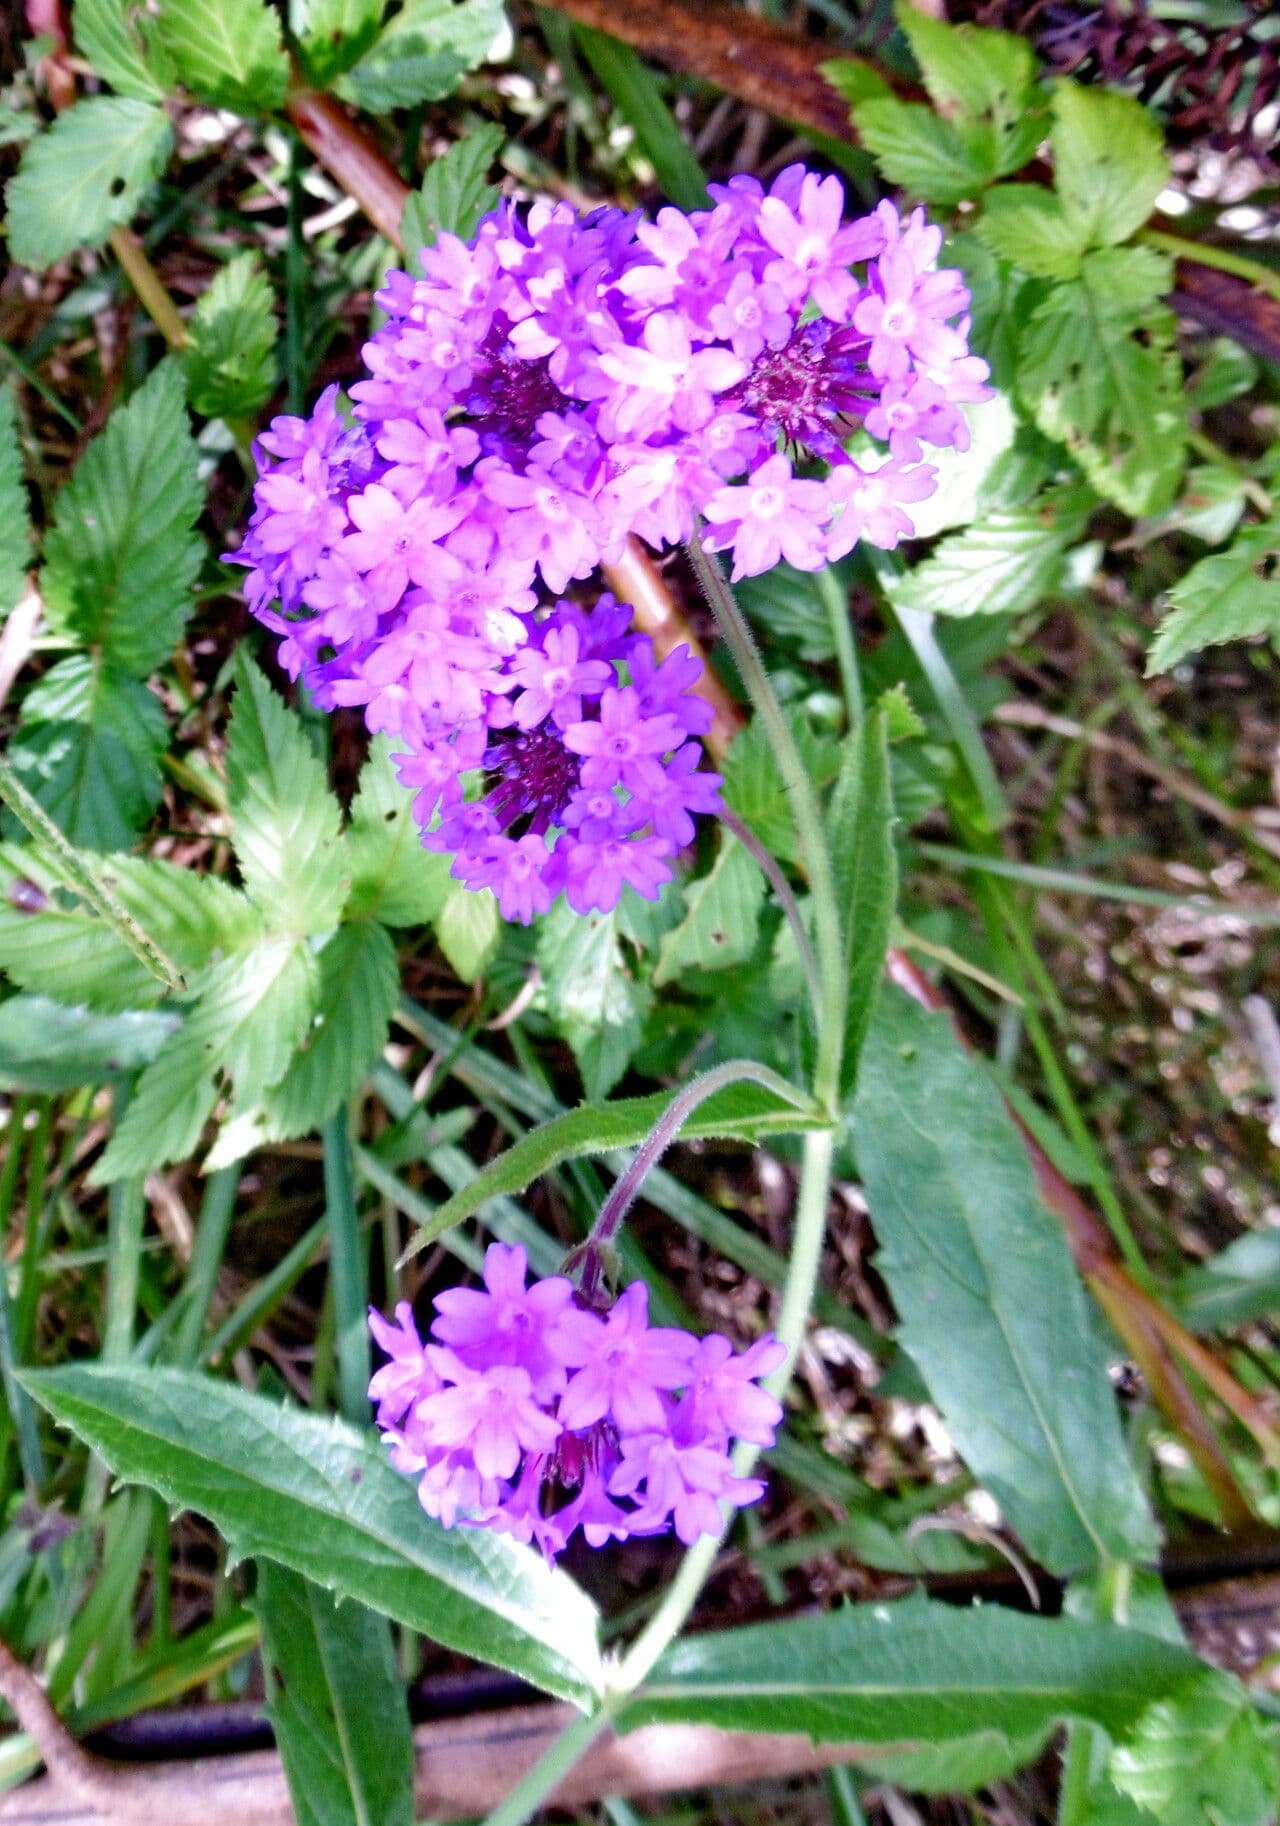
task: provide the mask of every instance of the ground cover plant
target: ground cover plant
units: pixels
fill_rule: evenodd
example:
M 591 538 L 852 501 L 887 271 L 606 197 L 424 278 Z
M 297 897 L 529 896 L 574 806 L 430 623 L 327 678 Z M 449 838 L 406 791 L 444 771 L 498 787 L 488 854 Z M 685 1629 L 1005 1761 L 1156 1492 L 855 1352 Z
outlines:
M 0 285 L 0 1148 L 0 1482 L 0 1820 L 208 1820 L 387 1823 L 576 1810 L 619 1821 L 733 1817 L 1264 1826 L 1280 1784 L 1276 1617 L 1280 823 L 1275 791 L 1280 330 L 1274 21 L 1252 10 L 771 7 L 478 0 L 32 0 L 0 41 L 7 271 Z

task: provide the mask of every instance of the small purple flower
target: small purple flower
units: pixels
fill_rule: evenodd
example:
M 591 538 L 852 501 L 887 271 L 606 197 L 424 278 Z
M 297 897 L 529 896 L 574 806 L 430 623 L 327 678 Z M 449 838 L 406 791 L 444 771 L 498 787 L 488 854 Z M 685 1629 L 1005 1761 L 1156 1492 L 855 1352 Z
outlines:
M 622 1462 L 609 1484 L 613 1496 L 635 1496 L 641 1503 L 630 1524 L 635 1532 L 655 1532 L 671 1524 L 683 1544 L 690 1545 L 701 1535 L 718 1535 L 723 1527 L 722 1500 L 739 1507 L 758 1500 L 765 1490 L 761 1481 L 736 1478 L 726 1452 L 693 1440 L 683 1444 L 666 1432 L 657 1431 L 624 1439 L 622 1446 Z
M 415 1421 L 425 1442 L 434 1449 L 453 1450 L 466 1447 L 481 1478 L 503 1480 L 515 1474 L 523 1452 L 545 1453 L 555 1445 L 562 1428 L 534 1402 L 531 1377 L 525 1368 L 496 1362 L 482 1372 L 470 1372 L 453 1353 L 436 1346 L 431 1359 L 435 1368 L 454 1383 L 420 1399 L 415 1410 Z
M 830 497 L 825 484 L 795 478 L 787 457 L 778 454 L 760 466 L 743 485 L 720 488 L 703 507 L 710 530 L 704 542 L 711 551 L 732 548 L 734 556 L 733 580 L 769 569 L 783 558 L 800 570 L 821 568 L 824 530 L 830 514 Z
M 459 1288 L 440 1293 L 436 1299 L 435 1335 L 470 1369 L 482 1371 L 506 1362 L 524 1369 L 530 1377 L 534 1394 L 540 1400 L 564 1387 L 564 1368 L 551 1349 L 547 1335 L 569 1306 L 574 1289 L 564 1277 L 548 1277 L 526 1288 L 527 1258 L 524 1248 L 494 1242 L 486 1251 L 483 1273 L 486 1292 Z
M 689 1335 L 673 1328 L 651 1329 L 648 1324 L 648 1290 L 641 1281 L 629 1285 L 604 1320 L 582 1311 L 568 1313 L 558 1327 L 553 1347 L 564 1366 L 574 1370 L 559 1404 L 562 1422 L 575 1431 L 589 1427 L 609 1415 L 622 1430 L 664 1427 L 667 1418 L 659 1392 L 679 1388 L 688 1378 L 691 1356 Z

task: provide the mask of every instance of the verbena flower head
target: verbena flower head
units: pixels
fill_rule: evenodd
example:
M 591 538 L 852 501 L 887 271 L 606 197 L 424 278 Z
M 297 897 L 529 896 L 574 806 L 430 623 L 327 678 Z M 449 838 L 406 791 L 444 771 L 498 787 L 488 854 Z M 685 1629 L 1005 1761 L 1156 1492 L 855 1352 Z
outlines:
M 696 661 L 666 670 L 608 601 L 589 619 L 556 598 L 618 556 L 631 535 L 661 549 L 694 536 L 732 555 L 735 578 L 779 562 L 815 571 L 863 541 L 890 547 L 911 532 L 910 508 L 935 486 L 925 447 L 968 445 L 962 406 L 987 397 L 985 364 L 967 352 L 967 293 L 958 273 L 937 267 L 941 231 L 884 203 L 870 216 L 846 223 L 840 182 L 795 165 L 766 189 L 747 176 L 713 188 L 709 210 L 662 209 L 654 222 L 607 208 L 579 216 L 569 205 L 498 206 L 467 243 L 447 234 L 421 254 L 422 277 L 393 271 L 376 299 L 387 319 L 364 348 L 366 375 L 351 386 L 348 411 L 329 388 L 309 419 L 279 418 L 262 437 L 254 513 L 240 552 L 252 610 L 282 637 L 281 658 L 323 705 L 361 704 L 370 727 L 398 737 L 429 843 L 455 851 L 460 880 L 495 889 L 509 918 L 529 919 L 562 890 L 581 911 L 611 905 L 623 883 L 656 894 L 697 813 L 715 809 L 713 777 L 697 772 Z M 461 812 L 467 773 L 484 778 L 483 796 Z
M 739 1355 L 719 1333 L 700 1340 L 679 1329 L 650 1326 L 644 1285 L 631 1284 L 604 1315 L 581 1306 L 569 1280 L 555 1275 L 528 1284 L 525 1250 L 493 1243 L 485 1254 L 484 1291 L 463 1289 L 438 1294 L 428 1341 L 419 1338 L 408 1304 L 398 1306 L 395 1326 L 371 1313 L 373 1334 L 389 1359 L 369 1387 L 395 1468 L 416 1477 L 423 1507 L 444 1525 L 484 1526 L 534 1542 L 553 1559 L 579 1528 L 590 1545 L 673 1530 L 685 1544 L 722 1528 L 722 1505 L 741 1506 L 759 1499 L 764 1484 L 735 1476 L 728 1453 L 735 1438 L 769 1446 L 783 1410 L 757 1383 L 786 1358 L 779 1341 L 767 1336 Z

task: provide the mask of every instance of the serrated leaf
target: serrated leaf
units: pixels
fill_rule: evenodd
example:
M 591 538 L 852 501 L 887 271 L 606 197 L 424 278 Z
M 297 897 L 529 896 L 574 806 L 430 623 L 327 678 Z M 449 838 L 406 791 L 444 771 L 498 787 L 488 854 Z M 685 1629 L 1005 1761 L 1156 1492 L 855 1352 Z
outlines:
M 897 863 L 893 837 L 894 813 L 886 712 L 877 706 L 845 740 L 844 759 L 828 812 L 828 834 L 844 943 L 845 1010 L 841 1090 L 846 1097 L 856 1083 L 859 1062 L 882 974 L 897 897 Z
M 707 875 L 686 887 L 686 911 L 679 925 L 663 938 L 652 980 L 657 988 L 679 979 L 684 971 L 711 972 L 728 968 L 750 957 L 756 946 L 765 891 L 764 876 L 744 846 L 725 831 L 717 857 Z
M 1107 1559 L 1147 1560 L 1158 1540 L 1121 1436 L 1114 1398 L 1061 1228 L 1041 1203 L 1025 1147 L 995 1088 L 963 1049 L 945 1014 L 931 1015 L 886 985 L 868 1035 L 852 1118 L 855 1151 L 880 1249 L 877 1260 L 900 1316 L 902 1342 L 922 1374 L 958 1448 L 1034 1555 L 1050 1570 L 1072 1572 Z
M 996 187 L 987 194 L 975 232 L 992 251 L 1029 274 L 1049 278 L 1073 278 L 1079 273 L 1082 256 L 1090 243 L 1087 231 L 1068 214 L 1059 196 L 1036 185 L 1007 184 Z
M 782 860 L 790 860 L 796 854 L 796 837 L 792 807 L 776 759 L 762 724 L 756 719 L 735 739 L 722 765 L 725 801 L 769 851 Z M 838 778 L 841 756 L 838 741 L 816 735 L 804 720 L 791 718 L 791 727 L 814 788 L 822 793 Z
M 129 846 L 160 802 L 163 783 L 159 762 L 168 745 L 168 723 L 158 699 L 139 681 L 86 653 L 63 659 L 44 676 L 23 702 L 21 727 L 9 747 L 9 757 L 24 783 L 73 843 L 82 848 L 112 852 Z
M 534 1550 L 484 1528 L 443 1529 L 424 1515 L 412 1480 L 394 1472 L 377 1442 L 344 1422 L 285 1407 L 203 1376 L 150 1366 L 113 1368 L 79 1366 L 23 1374 L 32 1394 L 59 1421 L 91 1445 L 118 1478 L 152 1487 L 170 1504 L 191 1508 L 213 1521 L 238 1556 L 271 1559 L 325 1588 L 358 1600 L 454 1650 L 492 1663 L 580 1706 L 597 1698 L 603 1686 L 594 1605 L 566 1574 L 548 1569 Z
M 194 1003 L 181 1026 L 143 1073 L 124 1117 L 89 1178 L 98 1185 L 190 1156 L 226 1082 L 229 1078 L 242 1105 L 253 1101 L 284 1075 L 294 1050 L 311 1021 L 317 994 L 317 968 L 309 948 L 286 939 L 273 939 L 213 967 L 197 986 Z
M 236 684 L 227 750 L 228 793 L 236 858 L 247 893 L 276 930 L 301 935 L 324 932 L 336 924 L 347 892 L 346 857 L 339 842 L 340 806 L 328 787 L 324 771 L 295 714 L 289 711 L 242 649 L 236 655 L 234 673 Z
M 268 1713 L 282 1758 L 298 1826 L 413 1826 L 414 1756 L 404 1684 L 398 1675 L 387 1620 L 357 1603 L 337 1604 L 330 1593 L 267 1559 L 258 1563 L 254 1608 L 262 1623 L 264 1656 L 269 1672 Z
M 77 46 L 92 65 L 96 73 L 119 94 L 146 101 L 163 102 L 168 92 L 165 83 L 150 65 L 148 50 L 138 30 L 135 18 L 144 9 L 128 0 L 75 0 L 72 16 L 73 33 Z
M 401 784 L 395 769 L 392 746 L 382 734 L 373 740 L 352 807 L 345 845 L 351 883 L 343 917 L 349 920 L 373 919 L 392 927 L 424 925 L 435 918 L 453 887 L 449 857 L 423 849 L 420 828 L 412 813 L 414 790 Z
M 1055 187 L 1066 212 L 1089 244 L 1108 246 L 1124 241 L 1147 221 L 1169 179 L 1170 169 L 1159 124 L 1137 100 L 1112 89 L 1080 85 L 1062 78 L 1055 83 L 1051 103 L 1054 121 L 1051 133 Z
M 1273 1819 L 1277 1792 L 1280 1787 L 1280 1730 L 1259 1716 L 1249 1695 L 1228 1677 L 1208 1669 L 1180 1695 L 1151 1705 L 1125 1742 L 1114 1749 L 1107 1768 L 1117 1787 L 1164 1826 L 1264 1826 Z
M 157 0 L 156 29 L 159 40 L 172 59 L 178 80 L 201 102 L 247 114 L 275 111 L 283 105 L 288 79 L 288 61 L 283 45 L 279 17 L 265 0 Z
M 31 529 L 18 426 L 15 396 L 11 386 L 0 384 L 0 622 L 24 596 L 27 586 L 27 572 L 31 555 Z
M 181 356 L 191 408 L 207 417 L 253 417 L 264 407 L 276 384 L 275 349 L 278 335 L 272 290 L 253 253 L 246 252 L 235 257 L 217 273 L 187 323 L 192 345 Z
M 1016 1743 L 1039 1738 L 1061 1719 L 1088 1719 L 1119 1737 L 1148 1705 L 1185 1686 L 1201 1665 L 1188 1650 L 1113 1626 L 1024 1616 L 996 1606 L 961 1608 L 919 1597 L 888 1604 L 857 1604 L 832 1613 L 694 1636 L 668 1650 L 623 1716 L 623 1727 L 671 1719 L 734 1730 L 775 1731 L 785 1715 L 786 1727 L 822 1741 L 891 1745 L 905 1749 L 955 1745 L 990 1732 Z
M 1170 590 L 1171 609 L 1160 623 L 1147 659 L 1148 674 L 1164 673 L 1182 659 L 1208 645 L 1260 635 L 1280 636 L 1280 516 L 1241 532 L 1226 551 L 1200 560 Z
M 104 1013 L 148 1006 L 161 998 L 165 987 L 69 885 L 57 868 L 19 845 L 0 845 L 0 967 L 16 985 L 70 1004 L 84 1003 Z M 97 866 L 109 889 L 188 977 L 215 960 L 251 945 L 258 935 L 258 919 L 245 899 L 217 878 L 157 860 L 113 857 Z
M 33 268 L 45 268 L 80 247 L 101 247 L 113 227 L 128 222 L 138 210 L 144 191 L 166 166 L 173 144 L 172 129 L 163 109 L 150 102 L 124 96 L 80 99 L 26 146 L 17 175 L 10 182 L 6 196 L 9 251 L 15 261 Z
M 367 53 L 335 85 L 340 95 L 375 113 L 441 98 L 452 92 L 462 76 L 493 56 L 505 55 L 510 34 L 501 0 L 405 0 L 404 6 L 387 23 Z
M 441 949 L 450 965 L 462 981 L 472 984 L 480 977 L 496 952 L 502 933 L 502 924 L 495 898 L 488 889 L 476 892 L 457 883 L 452 884 L 432 924 Z
M 1033 313 L 1020 339 L 1018 386 L 1041 431 L 1068 447 L 1097 492 L 1134 515 L 1155 512 L 1173 498 L 1184 467 L 1187 429 L 1181 362 L 1173 342 L 1175 323 L 1171 310 L 1153 301 L 1168 273 L 1167 263 L 1144 248 L 1109 249 L 1084 256 L 1080 279 L 1059 282 Z
M 1025 38 L 968 24 L 952 25 L 907 3 L 896 7 L 896 15 L 921 68 L 927 90 L 940 116 L 958 123 L 970 156 L 993 177 L 1019 169 L 1031 156 L 1043 132 L 1044 95 L 1036 83 L 1036 54 Z
M 113 413 L 104 432 L 91 443 L 57 500 L 54 525 L 44 543 L 43 592 L 50 626 L 81 644 L 97 647 L 118 670 L 143 678 L 171 653 L 191 607 L 190 589 L 201 563 L 202 543 L 192 530 L 203 505 L 179 369 L 167 361 L 156 368 L 128 404 Z
M 0 1003 L 0 1091 L 56 1094 L 81 1086 L 98 1084 L 117 1076 L 130 1074 L 148 1064 L 181 1019 L 171 1012 L 147 1011 L 102 1015 L 83 1007 L 68 1007 L 42 996 L 19 994 Z
M 1029 507 L 998 509 L 962 531 L 945 537 L 925 560 L 892 580 L 886 592 L 896 607 L 954 617 L 1023 613 L 1061 585 L 1066 553 L 1084 532 L 1093 498 L 1089 490 L 1077 487 L 1049 491 Z
M 884 176 L 929 203 L 948 208 L 979 195 L 996 174 L 990 164 L 976 157 L 957 126 L 925 105 L 884 97 L 856 103 L 850 110 L 861 142 L 873 154 Z
M 588 1099 L 594 1101 L 607 1096 L 625 1072 L 641 1040 L 652 995 L 647 985 L 635 977 L 621 948 L 619 910 L 580 916 L 561 898 L 540 923 L 536 954 L 543 980 L 542 1001 L 558 1033 L 569 1043 L 577 1060 Z
M 215 1171 L 264 1143 L 288 1139 L 314 1131 L 357 1092 L 384 1047 L 399 988 L 399 971 L 394 946 L 385 928 L 368 921 L 338 928 L 318 954 L 319 986 L 311 1022 L 283 1076 L 269 1088 L 258 1106 L 227 1121 L 205 1162 L 205 1172 Z
M 303 16 L 297 28 L 300 59 L 310 81 L 318 88 L 329 88 L 335 78 L 358 62 L 376 40 L 385 8 L 385 0 L 304 0 Z
M 420 249 L 432 247 L 443 231 L 469 240 L 481 217 L 496 206 L 500 193 L 487 183 L 487 174 L 506 137 L 500 127 L 484 124 L 471 132 L 430 165 L 419 188 L 407 198 L 401 220 L 401 240 L 413 264 Z
M 564 1160 L 638 1146 L 669 1107 L 673 1092 L 660 1092 L 646 1097 L 583 1105 L 538 1126 L 497 1157 L 439 1207 L 428 1224 L 416 1234 L 411 1248 L 414 1253 L 467 1218 L 492 1198 L 517 1195 Z M 710 1139 L 756 1141 L 770 1134 L 795 1133 L 823 1124 L 826 1119 L 816 1105 L 805 1108 L 803 1092 L 796 1092 L 796 1105 L 757 1084 L 742 1082 L 713 1093 L 691 1113 L 680 1129 L 683 1140 Z

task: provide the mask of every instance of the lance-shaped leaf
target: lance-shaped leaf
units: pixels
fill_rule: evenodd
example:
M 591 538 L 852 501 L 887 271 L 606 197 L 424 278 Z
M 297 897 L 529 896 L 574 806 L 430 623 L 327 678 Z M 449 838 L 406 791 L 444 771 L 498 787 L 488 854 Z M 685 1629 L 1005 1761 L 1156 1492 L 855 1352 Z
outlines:
M 945 1014 L 928 1014 L 891 986 L 881 992 L 866 1045 L 853 1113 L 854 1146 L 880 1248 L 877 1260 L 900 1316 L 902 1342 L 919 1368 L 960 1451 L 1034 1554 L 1051 1570 L 1071 1573 L 1104 1559 L 1150 1559 L 1158 1541 L 1121 1436 L 1114 1396 L 1090 1326 L 1084 1295 L 1059 1225 L 1042 1204 L 1023 1143 L 994 1086 L 958 1041 Z
M 853 1087 L 884 963 L 897 896 L 897 861 L 893 841 L 894 809 L 888 738 L 888 708 L 876 707 L 846 739 L 844 764 L 833 795 L 828 822 L 833 869 L 842 922 L 846 1001 L 842 1086 L 846 1095 Z
M 76 1365 L 23 1376 L 36 1399 L 98 1454 L 117 1477 L 153 1488 L 170 1504 L 191 1508 L 211 1519 L 239 1556 L 272 1559 L 329 1591 L 356 1599 L 458 1652 L 498 1665 L 559 1696 L 584 1705 L 600 1694 L 602 1677 L 594 1605 L 565 1573 L 549 1569 L 534 1550 L 483 1528 L 444 1529 L 424 1515 L 412 1480 L 394 1472 L 377 1442 L 342 1421 L 300 1411 L 196 1374 L 168 1369 Z

